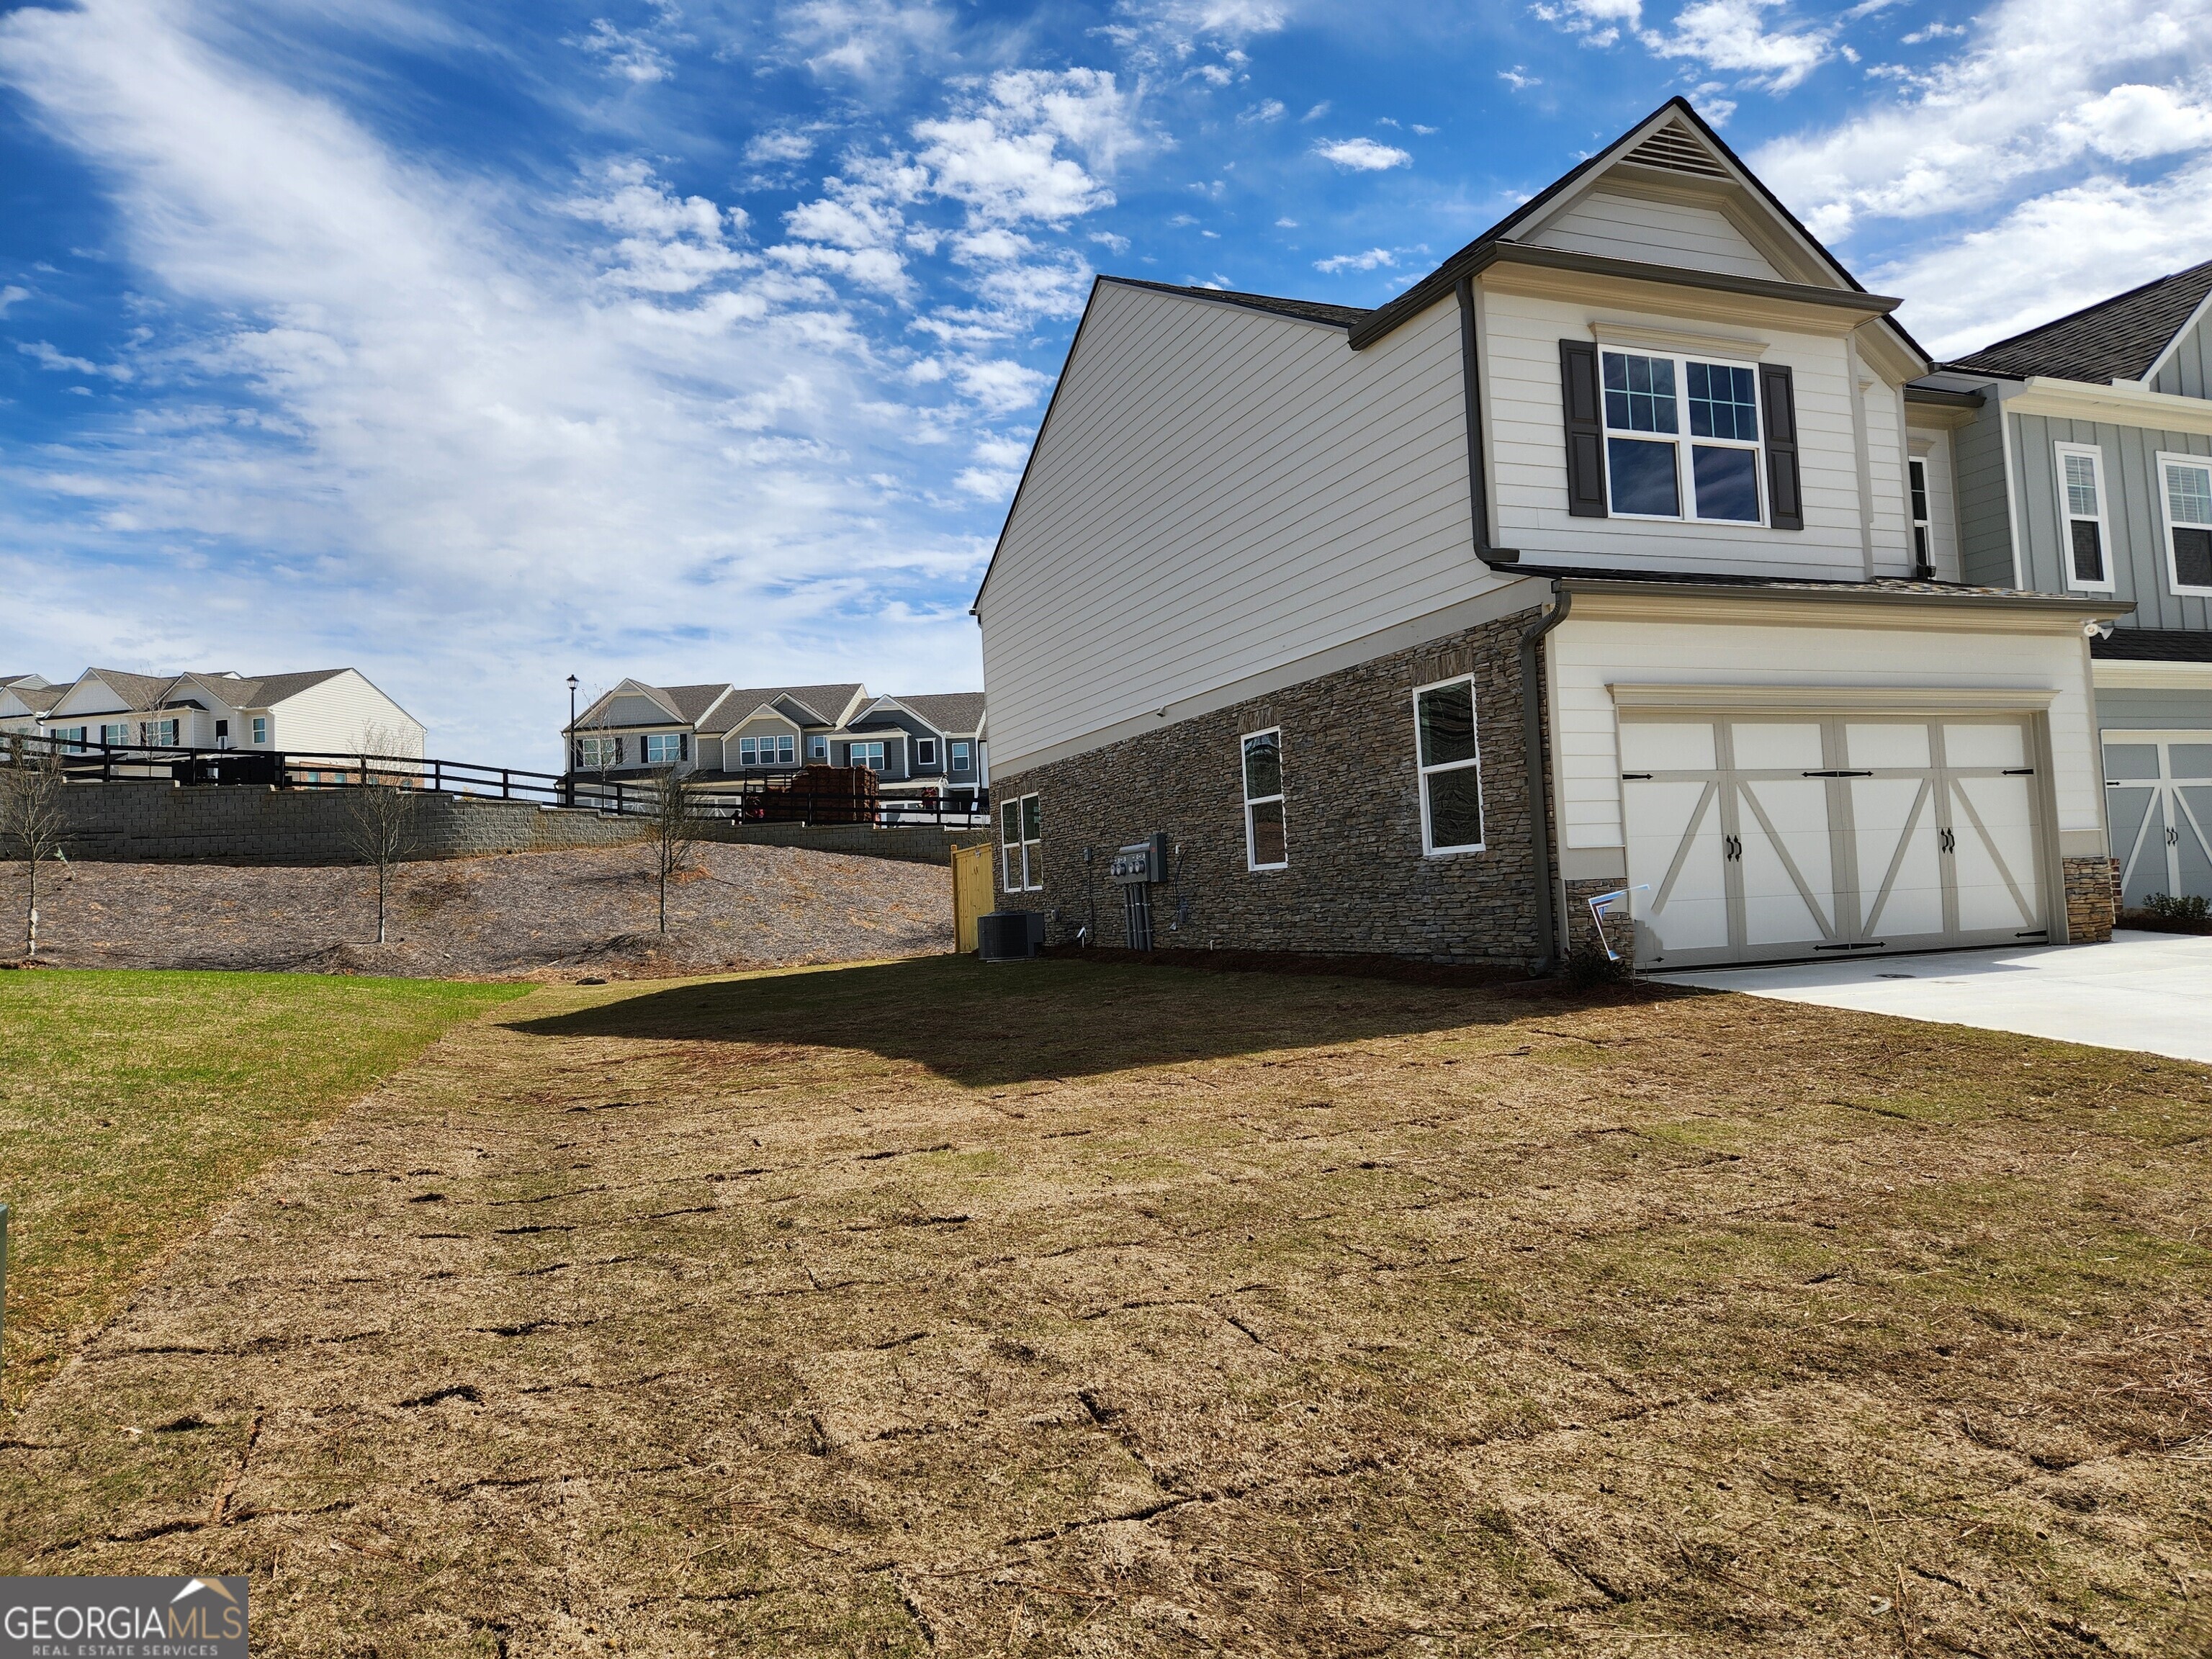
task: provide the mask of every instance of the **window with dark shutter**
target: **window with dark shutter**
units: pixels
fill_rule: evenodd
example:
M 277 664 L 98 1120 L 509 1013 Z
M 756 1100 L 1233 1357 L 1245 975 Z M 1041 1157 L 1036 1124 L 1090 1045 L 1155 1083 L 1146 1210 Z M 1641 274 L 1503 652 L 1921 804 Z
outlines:
M 1771 504 L 1770 525 L 1776 529 L 1802 531 L 1803 514 L 1792 371 L 1787 365 L 1768 364 L 1760 366 L 1759 375 L 1765 434 L 1765 449 Z
M 1608 511 L 1604 466 L 1602 423 L 1596 346 L 1593 342 L 1563 339 L 1559 342 L 1570 508 L 1572 516 L 1607 517 Z

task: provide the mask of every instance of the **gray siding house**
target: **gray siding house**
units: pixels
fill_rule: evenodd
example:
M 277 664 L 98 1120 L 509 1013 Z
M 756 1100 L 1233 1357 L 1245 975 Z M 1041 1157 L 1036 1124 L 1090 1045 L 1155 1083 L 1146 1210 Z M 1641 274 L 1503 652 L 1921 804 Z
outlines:
M 741 689 L 727 683 L 662 687 L 626 679 L 580 712 L 564 741 L 574 775 L 621 779 L 672 766 L 706 786 L 788 777 L 807 765 L 860 766 L 875 772 L 885 796 L 935 797 L 951 808 L 973 805 L 989 783 L 982 693 L 874 696 L 860 683 Z
M 2212 261 L 2136 288 L 1943 365 L 1915 392 L 1948 402 L 1959 481 L 1958 514 L 1965 580 L 2109 599 L 2124 611 L 2104 635 L 2089 641 L 2112 846 L 2128 905 L 2160 893 L 2212 897 Z

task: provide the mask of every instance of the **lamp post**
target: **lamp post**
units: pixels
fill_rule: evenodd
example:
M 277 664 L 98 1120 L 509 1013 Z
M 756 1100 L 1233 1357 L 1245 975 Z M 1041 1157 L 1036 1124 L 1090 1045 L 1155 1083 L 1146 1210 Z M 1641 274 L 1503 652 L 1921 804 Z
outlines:
M 568 727 L 564 736 L 564 793 L 566 805 L 573 808 L 574 805 L 574 753 L 577 692 L 580 682 L 577 677 L 572 673 L 567 679 L 570 705 Z

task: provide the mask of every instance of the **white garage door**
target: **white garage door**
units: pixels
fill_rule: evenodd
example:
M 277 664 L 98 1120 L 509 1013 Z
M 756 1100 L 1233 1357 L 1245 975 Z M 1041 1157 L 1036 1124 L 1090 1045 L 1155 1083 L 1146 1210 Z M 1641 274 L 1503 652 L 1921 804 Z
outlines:
M 1716 718 L 1623 716 L 1620 736 L 1629 875 L 1642 965 L 1655 967 L 1999 943 L 2047 937 L 2042 835 L 2029 727 L 2020 718 L 1936 720 L 1875 716 Z
M 2105 732 L 2103 746 L 2112 856 L 2121 863 L 2123 903 L 2137 908 L 2153 895 L 2212 896 L 2212 732 Z

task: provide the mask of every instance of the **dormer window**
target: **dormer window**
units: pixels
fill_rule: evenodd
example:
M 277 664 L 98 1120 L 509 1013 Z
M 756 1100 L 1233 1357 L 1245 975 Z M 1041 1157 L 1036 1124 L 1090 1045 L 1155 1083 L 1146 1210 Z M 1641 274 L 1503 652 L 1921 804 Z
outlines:
M 1760 434 L 1756 372 L 1746 366 L 1606 349 L 1601 356 L 1607 496 L 1613 516 L 1756 524 L 1762 520 L 1759 469 Z

